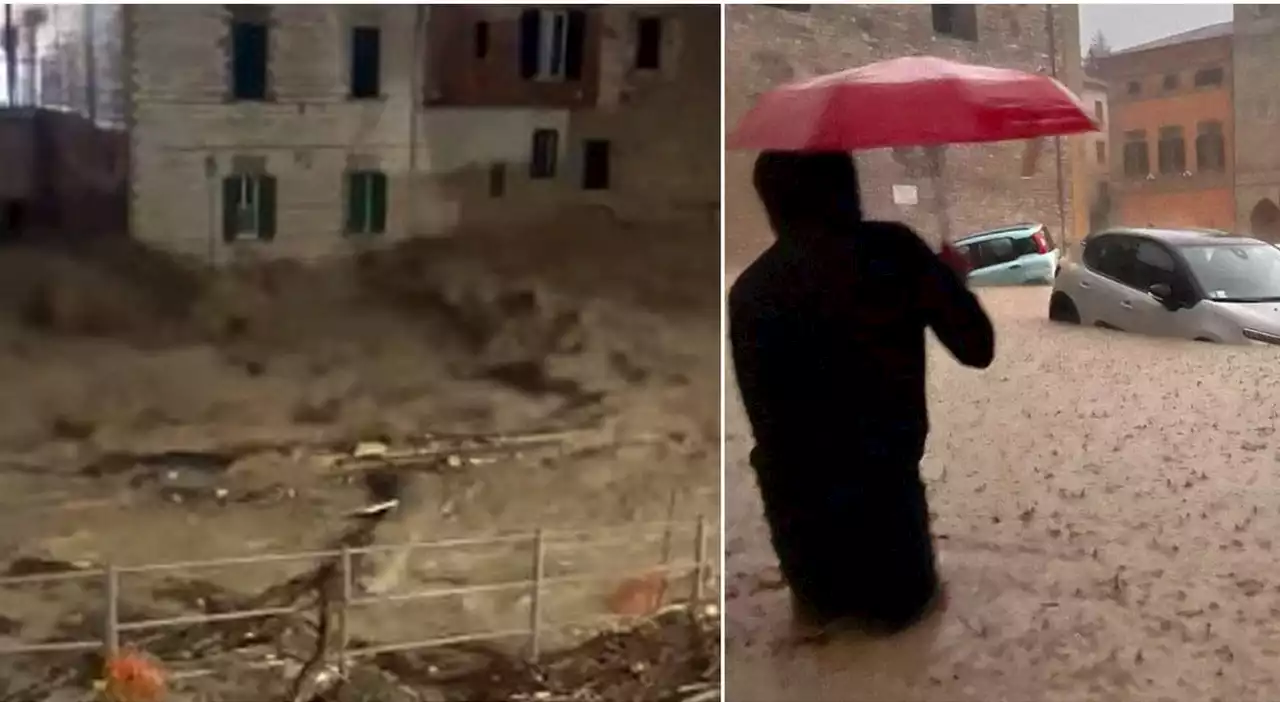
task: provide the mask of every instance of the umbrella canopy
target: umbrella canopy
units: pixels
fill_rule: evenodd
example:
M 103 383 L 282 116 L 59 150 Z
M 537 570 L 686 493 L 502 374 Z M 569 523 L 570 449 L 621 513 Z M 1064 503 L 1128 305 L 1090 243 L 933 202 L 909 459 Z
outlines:
M 1057 80 L 1048 76 L 1015 70 L 970 65 L 933 57 L 922 56 L 895 59 L 785 85 L 763 94 L 727 140 L 729 148 L 804 151 L 848 151 L 888 147 L 921 146 L 1013 140 L 1096 131 L 1100 129 L 1079 99 Z

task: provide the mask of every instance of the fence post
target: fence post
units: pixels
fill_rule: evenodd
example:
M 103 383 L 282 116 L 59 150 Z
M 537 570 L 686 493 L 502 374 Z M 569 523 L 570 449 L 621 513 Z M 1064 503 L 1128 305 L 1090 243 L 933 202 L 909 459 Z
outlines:
M 347 651 L 349 644 L 349 631 L 348 620 L 350 604 L 353 598 L 353 581 L 352 554 L 350 546 L 344 545 L 341 550 L 339 569 L 339 576 L 341 580 L 338 619 L 338 669 L 341 676 L 345 679 L 348 672 L 347 665 Z
M 540 528 L 535 531 L 533 541 L 533 578 L 530 607 L 530 631 L 529 656 L 530 661 L 536 662 L 540 655 L 541 612 L 542 606 L 542 585 L 545 575 L 545 553 L 544 530 Z
M 108 564 L 105 569 L 105 588 L 106 608 L 103 637 L 105 658 L 108 660 L 118 654 L 120 646 L 119 631 L 119 572 L 114 565 Z
M 706 517 L 700 514 L 697 519 L 695 550 L 695 578 L 693 586 L 692 603 L 695 609 L 700 606 L 704 597 L 707 577 L 706 565 L 707 549 Z

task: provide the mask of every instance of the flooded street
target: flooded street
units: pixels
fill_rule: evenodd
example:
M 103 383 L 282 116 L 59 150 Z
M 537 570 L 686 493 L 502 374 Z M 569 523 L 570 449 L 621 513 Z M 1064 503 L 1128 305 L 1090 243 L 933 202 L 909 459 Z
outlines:
M 931 344 L 930 383 L 932 433 L 923 467 L 950 605 L 923 625 L 892 640 L 838 639 L 826 644 L 796 644 L 791 637 L 787 590 L 782 586 L 746 459 L 751 440 L 732 380 L 727 380 L 728 410 L 726 500 L 726 655 L 728 700 L 956 701 L 961 700 L 1259 700 L 1280 698 L 1280 478 L 1280 436 L 1275 435 L 1280 404 L 1280 349 L 1228 347 L 1158 340 L 1048 324 L 1046 288 L 984 291 L 983 298 L 997 325 L 997 361 L 985 372 L 962 368 L 935 343 Z M 841 543 L 831 543 L 830 558 L 842 558 Z

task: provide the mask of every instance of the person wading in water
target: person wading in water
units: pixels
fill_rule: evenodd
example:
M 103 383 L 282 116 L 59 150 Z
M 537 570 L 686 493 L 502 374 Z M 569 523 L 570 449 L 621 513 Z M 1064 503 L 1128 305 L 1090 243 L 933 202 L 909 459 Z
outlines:
M 775 549 L 801 623 L 822 627 L 848 621 L 873 631 L 891 633 L 905 629 L 924 617 L 941 599 L 924 486 L 918 473 L 928 429 L 925 389 L 926 326 L 964 365 L 985 369 L 994 359 L 994 331 L 989 318 L 964 282 L 966 263 L 952 247 L 937 256 L 907 225 L 863 220 L 854 159 L 847 153 L 764 152 L 755 163 L 754 183 L 777 240 L 739 276 L 728 295 L 730 338 L 737 381 L 756 442 L 751 457 Z

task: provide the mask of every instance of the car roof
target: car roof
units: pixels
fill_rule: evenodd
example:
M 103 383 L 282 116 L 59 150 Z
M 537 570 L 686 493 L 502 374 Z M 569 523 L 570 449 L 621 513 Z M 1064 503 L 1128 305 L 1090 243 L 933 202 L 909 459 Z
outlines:
M 1037 223 L 1021 223 L 964 235 L 955 239 L 954 243 L 973 243 L 978 241 L 1003 235 L 1022 235 L 1029 236 L 1039 229 L 1044 225 Z
M 1234 235 L 1220 230 L 1204 229 L 1133 228 L 1113 228 L 1092 234 L 1087 238 L 1094 238 L 1105 235 L 1118 234 L 1141 237 L 1160 241 L 1173 246 L 1216 245 L 1266 245 L 1264 241 L 1250 237 Z

